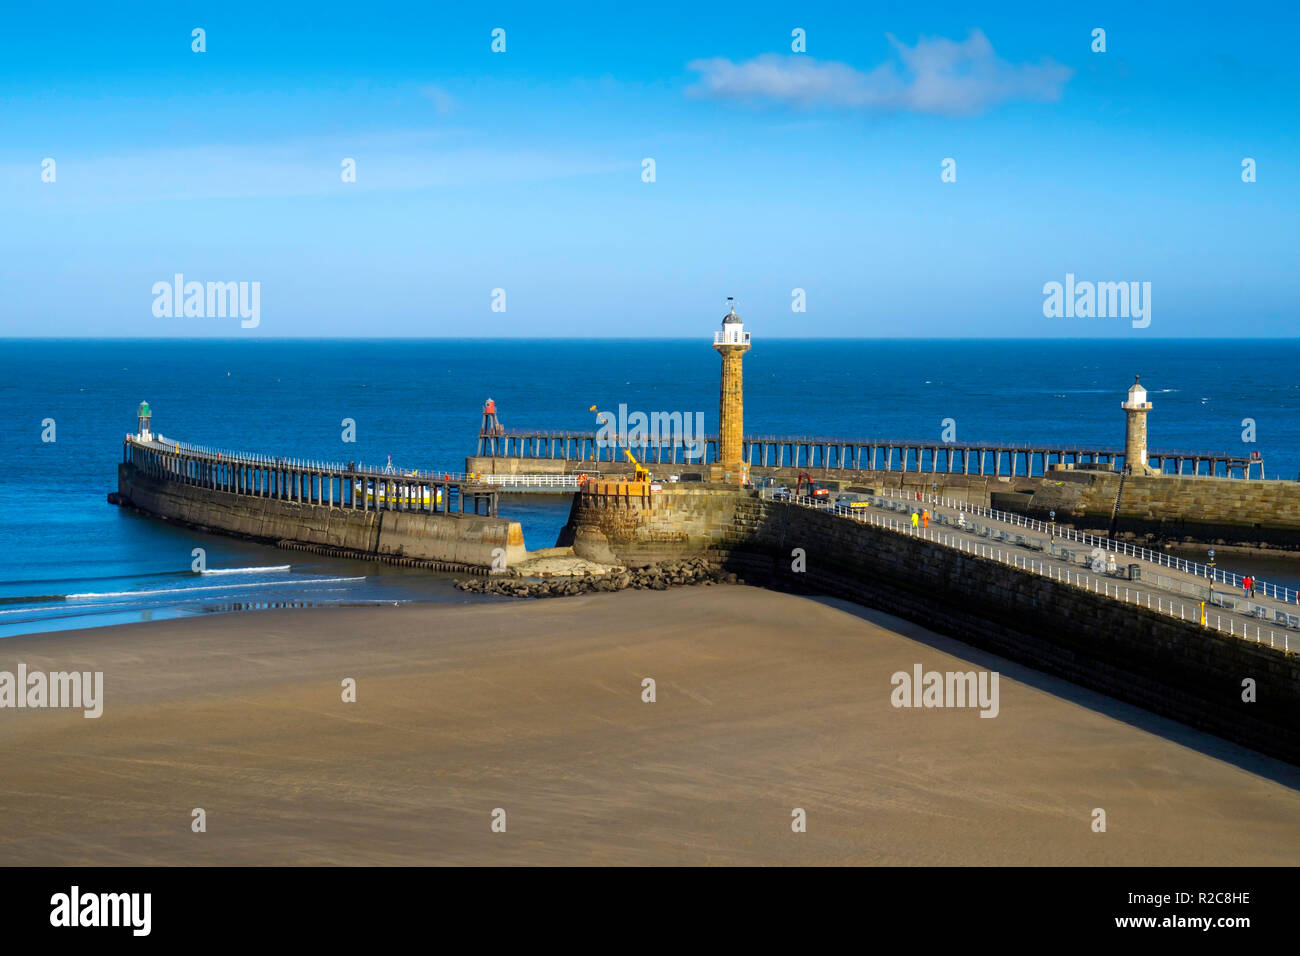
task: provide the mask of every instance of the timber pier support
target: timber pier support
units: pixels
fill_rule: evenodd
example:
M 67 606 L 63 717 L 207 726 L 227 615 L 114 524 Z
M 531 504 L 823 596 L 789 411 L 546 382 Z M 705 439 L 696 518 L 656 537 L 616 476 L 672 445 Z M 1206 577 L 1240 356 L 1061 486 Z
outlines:
M 1019 443 L 922 442 L 889 440 L 749 435 L 741 442 L 743 461 L 752 468 L 785 468 L 1030 477 L 1048 476 L 1057 467 L 1122 471 L 1126 463 L 1124 448 L 1098 445 L 1035 445 Z M 490 438 L 479 437 L 477 460 L 493 458 L 566 462 L 622 462 L 624 448 L 646 463 L 703 469 L 719 461 L 718 435 L 701 436 L 696 443 L 622 435 L 598 443 L 594 432 L 543 430 L 506 430 Z M 1146 460 L 1154 472 L 1172 475 L 1243 478 L 1262 477 L 1262 458 L 1222 452 L 1149 450 Z

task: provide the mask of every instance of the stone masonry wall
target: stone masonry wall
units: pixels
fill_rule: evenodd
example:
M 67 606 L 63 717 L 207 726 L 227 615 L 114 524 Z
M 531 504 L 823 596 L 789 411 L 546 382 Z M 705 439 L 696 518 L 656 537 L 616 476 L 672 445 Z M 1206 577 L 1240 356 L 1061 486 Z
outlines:
M 1290 548 L 1300 547 L 1300 482 L 1164 475 L 1147 477 L 1130 475 L 1125 479 L 1116 530 L 1155 534 L 1162 539 L 1178 541 L 1185 538 L 1212 543 L 1259 545 Z M 1043 518 L 1054 507 L 1060 520 L 1069 520 L 1082 527 L 1108 529 L 1120 475 L 1056 471 L 1043 481 L 1026 510 Z
M 401 558 L 413 558 L 477 567 L 491 567 L 493 548 L 503 548 L 509 563 L 521 561 L 526 554 L 520 523 L 485 516 L 363 511 L 247 496 L 154 479 L 140 473 L 127 464 L 119 464 L 119 499 L 139 510 L 201 529 L 226 533 L 274 544 L 286 541 L 355 552 L 358 557 L 370 555 Z

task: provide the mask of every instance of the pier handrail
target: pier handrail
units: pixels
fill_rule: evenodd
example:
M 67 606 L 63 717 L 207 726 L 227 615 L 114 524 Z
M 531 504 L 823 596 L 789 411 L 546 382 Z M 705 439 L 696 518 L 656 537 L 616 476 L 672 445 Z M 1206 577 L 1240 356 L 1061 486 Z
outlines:
M 1005 548 L 968 541 L 940 528 L 913 529 L 908 522 L 868 510 L 854 509 L 805 496 L 790 496 L 777 499 L 917 538 L 1005 564 L 1086 590 L 1183 620 L 1199 620 L 1200 610 L 1197 601 L 1191 605 L 1192 617 L 1188 616 L 1188 603 L 1140 589 L 1111 582 L 1093 572 L 1061 568 Z M 1251 640 L 1248 623 L 1235 621 L 1230 615 L 1225 623 L 1222 613 L 1211 617 L 1208 611 L 1205 615 L 1205 626 L 1244 640 Z M 764 487 L 759 490 L 760 498 L 773 500 L 777 489 Z M 1256 623 L 1255 643 L 1262 644 L 1263 626 Z M 1289 633 L 1283 632 L 1283 652 L 1289 653 Z M 1276 632 L 1269 628 L 1270 647 L 1276 649 Z M 977 513 L 964 502 L 958 502 L 963 509 Z M 875 496 L 883 501 L 886 496 Z
M 232 452 L 201 445 L 170 440 L 160 434 L 144 439 L 127 433 L 123 447 L 124 464 L 141 470 L 146 476 L 255 499 L 275 499 L 301 505 L 368 511 L 411 511 L 465 515 L 469 504 L 476 517 L 485 503 L 488 517 L 497 518 L 500 489 L 477 475 L 455 477 L 449 472 L 398 469 L 390 464 L 379 468 L 287 456 L 272 456 Z
M 244 464 L 262 467 L 282 467 L 314 472 L 366 476 L 386 476 L 423 479 L 432 483 L 473 481 L 481 477 L 471 473 L 412 469 L 404 469 L 398 466 L 369 466 L 357 463 L 350 468 L 342 462 L 327 462 L 311 459 L 251 454 L 172 440 L 161 435 L 155 436 L 152 442 L 142 442 L 129 434 L 126 439 L 136 446 L 179 453 L 229 464 Z
M 141 442 L 133 436 L 126 436 L 132 444 L 142 447 L 182 454 L 224 464 L 240 464 L 261 467 L 281 467 L 324 474 L 353 475 L 358 477 L 391 476 L 397 478 L 412 478 L 434 484 L 449 482 L 464 484 L 475 483 L 496 486 L 578 488 L 577 474 L 500 474 L 412 469 L 404 469 L 398 466 L 374 467 L 356 463 L 351 469 L 342 463 L 244 453 L 177 441 L 158 435 L 150 442 Z
M 1045 521 L 941 496 L 922 494 L 920 501 L 915 501 L 915 491 L 910 497 L 899 489 L 883 488 L 882 497 L 922 504 L 929 502 L 939 507 L 949 508 L 988 518 L 1120 554 L 1137 558 L 1237 588 L 1242 586 L 1243 576 L 1159 551 L 1076 530 L 1056 522 Z M 1298 590 L 1255 580 L 1255 589 L 1285 604 L 1296 604 L 1300 595 Z

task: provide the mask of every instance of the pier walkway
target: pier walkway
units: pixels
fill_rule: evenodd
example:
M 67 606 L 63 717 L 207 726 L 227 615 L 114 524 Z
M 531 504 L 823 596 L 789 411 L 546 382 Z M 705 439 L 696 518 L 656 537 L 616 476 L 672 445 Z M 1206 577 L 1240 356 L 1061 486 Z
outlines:
M 1020 516 L 947 499 L 924 496 L 921 501 L 896 490 L 883 496 L 866 496 L 872 506 L 863 510 L 821 502 L 805 496 L 788 499 L 797 505 L 831 512 L 845 519 L 864 522 L 1028 571 L 1187 621 L 1203 621 L 1205 626 L 1230 636 L 1290 652 L 1290 639 L 1295 637 L 1300 651 L 1300 611 L 1296 591 L 1260 583 L 1254 601 L 1241 596 L 1238 576 L 1161 553 Z M 910 516 L 912 509 L 931 511 L 931 527 L 912 530 Z M 764 488 L 759 494 L 773 500 L 775 491 Z M 1138 565 L 1138 576 L 1130 577 L 1130 565 Z
M 123 462 L 153 478 L 244 496 L 366 512 L 398 511 L 498 515 L 498 488 L 487 482 L 454 477 L 448 473 L 409 471 L 231 452 L 172 441 L 158 435 L 148 442 L 129 434 L 123 444 Z
M 1071 445 L 1038 445 L 1009 442 L 990 443 L 846 439 L 834 437 L 747 435 L 742 442 L 743 458 L 751 467 L 860 470 L 1003 476 L 1044 476 L 1057 464 L 1108 465 L 1122 471 L 1125 457 L 1123 447 Z M 708 434 L 686 443 L 680 438 L 657 439 L 623 436 L 600 439 L 591 431 L 498 429 L 492 433 L 479 433 L 477 456 L 576 461 L 622 461 L 625 448 L 646 463 L 699 467 L 717 460 L 718 436 Z M 1148 451 L 1148 465 L 1165 474 L 1264 478 L 1263 458 L 1220 452 L 1181 450 Z

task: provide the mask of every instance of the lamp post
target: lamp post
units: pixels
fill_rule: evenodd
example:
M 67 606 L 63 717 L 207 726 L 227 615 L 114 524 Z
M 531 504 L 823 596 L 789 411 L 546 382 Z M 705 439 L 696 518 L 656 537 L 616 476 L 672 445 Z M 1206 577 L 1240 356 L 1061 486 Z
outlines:
M 1213 588 L 1215 577 L 1215 551 L 1212 547 L 1208 552 L 1208 565 L 1210 573 L 1210 578 L 1209 593 L 1210 603 L 1213 603 Z
M 1050 524 L 1049 525 L 1049 538 L 1054 541 L 1054 525 L 1056 512 L 1053 508 L 1049 513 Z

